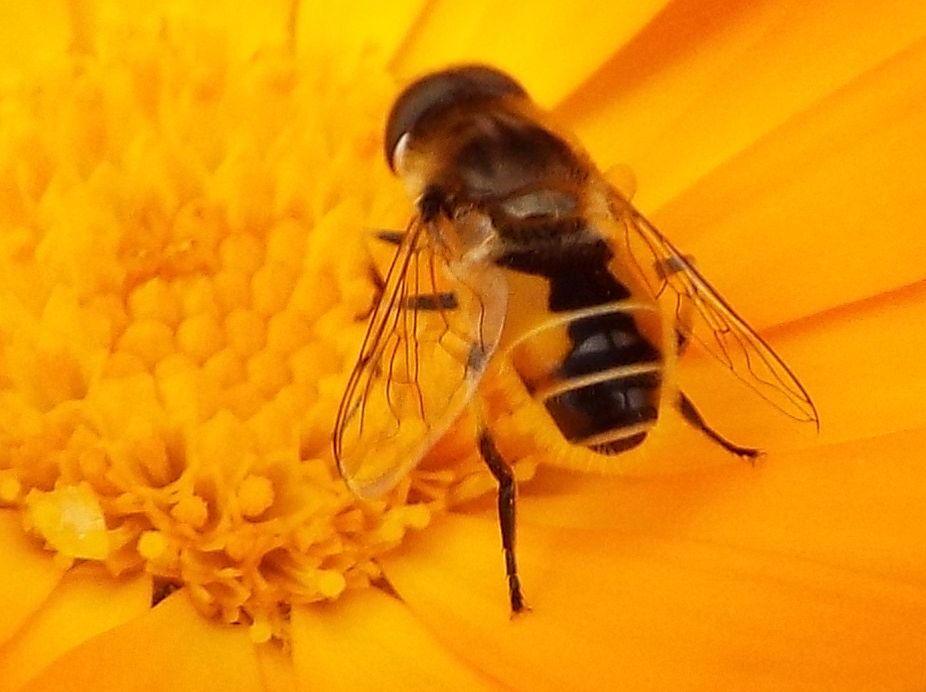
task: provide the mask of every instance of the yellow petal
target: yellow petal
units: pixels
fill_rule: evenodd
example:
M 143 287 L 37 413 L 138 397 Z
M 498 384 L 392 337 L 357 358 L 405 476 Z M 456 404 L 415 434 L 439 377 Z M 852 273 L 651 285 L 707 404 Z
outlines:
M 527 597 L 533 611 L 509 621 L 495 519 L 490 517 L 449 517 L 411 541 L 407 550 L 384 562 L 387 575 L 411 610 L 455 653 L 519 689 L 799 689 L 918 688 L 926 682 L 920 659 L 926 636 L 926 592 L 907 584 L 831 568 L 780 554 L 732 549 L 707 543 L 668 539 L 661 540 L 606 531 L 522 527 L 520 549 Z
M 3 557 L 3 567 L 0 571 L 0 612 L 4 613 L 0 621 L 0 645 L 11 637 L 34 611 L 38 609 L 55 587 L 63 573 L 49 558 L 49 554 L 42 551 L 23 534 L 19 512 L 8 510 L 0 510 L 0 553 Z
M 676 2 L 580 90 L 561 111 L 577 124 L 581 137 L 592 150 L 630 164 L 637 170 L 642 201 L 655 206 L 730 156 L 748 146 L 798 112 L 922 38 L 926 24 L 926 9 L 922 4 L 899 0 L 873 5 L 826 0 L 818 3 L 782 2 L 774 3 Z
M 661 10 L 667 0 L 651 0 L 633 3 L 606 3 L 584 0 L 580 2 L 521 2 L 499 3 L 473 2 L 437 2 L 430 4 L 397 57 L 395 66 L 399 74 L 410 76 L 451 63 L 472 61 L 488 63 L 509 71 L 523 82 L 539 103 L 550 104 L 561 98 L 592 72 L 619 46 L 632 36 Z
M 36 614 L 0 652 L 0 677 L 7 689 L 16 689 L 66 651 L 96 635 L 118 626 L 143 613 L 150 607 L 151 593 L 150 577 L 143 574 L 127 580 L 116 580 L 106 575 L 98 565 L 88 564 L 69 571 Z
M 293 657 L 299 679 L 305 689 L 352 690 L 368 688 L 414 690 L 450 689 L 457 690 L 490 689 L 490 679 L 480 675 L 447 650 L 398 600 L 374 588 L 342 597 L 336 604 L 294 608 L 292 615 Z
M 220 625 L 203 618 L 193 607 L 184 592 L 177 592 L 137 619 L 103 633 L 71 650 L 48 667 L 25 688 L 30 691 L 94 690 L 118 692 L 172 690 L 238 690 L 255 691 L 264 690 L 254 650 L 246 629 Z

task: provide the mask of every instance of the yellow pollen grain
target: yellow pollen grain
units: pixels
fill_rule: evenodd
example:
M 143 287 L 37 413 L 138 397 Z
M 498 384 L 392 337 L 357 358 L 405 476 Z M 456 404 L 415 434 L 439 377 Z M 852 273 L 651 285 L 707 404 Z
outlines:
M 185 495 L 172 507 L 170 513 L 177 521 L 195 528 L 201 528 L 206 522 L 208 518 L 209 512 L 207 503 L 201 498 L 195 495 Z
M 156 486 L 162 486 L 174 480 L 174 472 L 164 440 L 159 437 L 152 431 L 144 431 L 130 437 L 126 453 Z
M 316 576 L 316 587 L 321 595 L 327 598 L 335 598 L 341 594 L 346 587 L 346 581 L 342 573 L 334 570 L 320 570 Z
M 231 311 L 225 319 L 225 328 L 230 346 L 237 354 L 247 357 L 256 353 L 265 345 L 265 325 L 264 318 L 255 311 L 243 308 L 239 308 Z
M 179 325 L 176 336 L 178 347 L 197 362 L 201 363 L 222 348 L 224 339 L 224 333 L 221 326 L 213 316 L 208 314 L 200 314 L 186 319 Z
M 149 368 L 144 360 L 138 356 L 129 352 L 117 352 L 110 354 L 106 360 L 103 375 L 110 378 L 124 377 L 143 373 Z
M 235 383 L 243 380 L 246 375 L 246 370 L 243 362 L 237 353 L 233 352 L 230 348 L 225 348 L 214 355 L 203 365 L 203 372 L 206 377 L 219 386 L 231 386 Z
M 65 553 L 58 552 L 54 554 L 52 560 L 54 565 L 59 569 L 63 571 L 66 571 L 72 568 L 75 562 L 75 558 Z
M 181 307 L 177 297 L 171 289 L 169 283 L 160 277 L 154 277 L 134 289 L 129 296 L 128 305 L 131 316 L 136 320 L 149 319 L 168 325 L 176 325 L 180 319 Z
M 36 380 L 39 385 L 44 400 L 50 403 L 57 403 L 80 397 L 81 393 L 85 388 L 78 364 L 74 362 L 72 355 L 60 351 L 52 353 L 40 353 L 36 355 Z
M 103 450 L 96 448 L 85 449 L 80 455 L 78 461 L 80 471 L 85 478 L 94 481 L 102 479 L 109 467 L 108 458 Z
M 336 286 L 333 281 L 319 281 L 317 276 L 303 275 L 295 284 L 289 305 L 305 316 L 316 316 L 321 314 L 331 306 L 337 303 L 339 296 Z M 369 286 L 367 285 L 360 302 L 370 302 Z
M 219 309 L 215 293 L 215 288 L 211 277 L 199 276 L 182 282 L 179 287 L 178 292 L 183 314 L 187 316 L 194 316 L 202 313 L 217 314 Z
M 407 524 L 412 528 L 419 530 L 427 527 L 431 519 L 431 512 L 426 505 L 406 505 L 403 509 Z
M 391 542 L 398 542 L 403 538 L 408 528 L 422 529 L 430 522 L 430 512 L 425 505 L 410 505 L 395 508 L 387 513 L 379 529 L 379 534 L 384 541 Z
M 224 405 L 228 410 L 241 419 L 248 419 L 261 408 L 265 399 L 257 385 L 252 382 L 241 382 L 227 389 L 224 393 Z
M 140 535 L 137 545 L 137 550 L 140 555 L 147 560 L 156 560 L 166 553 L 169 545 L 168 540 L 162 532 L 154 530 L 149 530 Z
M 314 342 L 305 345 L 291 356 L 290 365 L 296 380 L 302 382 L 309 382 L 313 383 L 325 373 L 330 371 L 338 365 L 338 355 L 330 347 L 322 343 Z
M 273 629 L 270 621 L 264 618 L 260 618 L 255 620 L 248 629 L 249 637 L 254 644 L 261 644 L 269 641 L 273 633 Z
M 285 307 L 295 285 L 295 279 L 294 270 L 288 265 L 277 261 L 263 266 L 256 272 L 252 280 L 252 299 L 255 310 L 265 316 L 275 314 Z
M 257 475 L 248 475 L 241 483 L 238 490 L 238 498 L 241 511 L 244 516 L 250 518 L 258 516 L 270 507 L 274 499 L 274 492 L 272 483 L 268 478 Z
M 65 485 L 45 493 L 34 489 L 26 497 L 26 521 L 31 530 L 44 538 L 48 545 L 68 558 L 103 559 L 109 554 L 109 542 L 102 510 L 98 498 L 87 483 L 76 485 Z
M 131 323 L 119 340 L 118 349 L 138 357 L 149 366 L 152 366 L 174 350 L 173 333 L 170 327 L 164 323 L 153 319 L 144 319 Z
M 225 543 L 224 550 L 227 556 L 240 563 L 248 557 L 254 555 L 253 537 L 249 537 L 244 535 L 235 534 L 225 537 Z
M 251 288 L 250 276 L 244 272 L 232 269 L 223 269 L 215 275 L 214 282 L 215 297 L 220 309 L 226 312 L 234 309 L 239 306 L 249 304 Z
M 247 370 L 249 379 L 264 395 L 273 395 L 290 382 L 290 372 L 284 357 L 280 354 L 268 349 L 255 354 L 247 363 Z
M 19 498 L 22 488 L 22 486 L 18 479 L 9 471 L 0 472 L 0 503 L 12 503 Z
M 301 262 L 301 258 L 304 256 L 306 232 L 305 228 L 291 219 L 287 219 L 276 225 L 271 231 L 268 238 L 266 259 L 268 263 L 281 263 L 297 267 Z
M 269 319 L 267 334 L 267 346 L 274 351 L 285 354 L 292 353 L 303 345 L 312 341 L 310 325 L 303 317 L 292 310 L 287 309 L 274 315 Z
M 264 244 L 253 235 L 248 233 L 236 233 L 227 236 L 221 243 L 219 252 L 223 268 L 235 270 L 247 275 L 253 274 L 263 263 L 265 248 Z

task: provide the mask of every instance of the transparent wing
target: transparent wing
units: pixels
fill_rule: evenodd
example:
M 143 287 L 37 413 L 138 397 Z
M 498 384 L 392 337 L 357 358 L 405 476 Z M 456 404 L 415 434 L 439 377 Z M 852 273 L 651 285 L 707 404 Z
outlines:
M 385 284 L 370 319 L 357 363 L 351 374 L 337 414 L 333 441 L 334 453 L 340 473 L 355 493 L 368 498 L 387 492 L 412 468 L 453 422 L 472 397 L 501 333 L 508 296 L 498 272 L 487 266 L 469 266 L 456 263 L 452 278 L 446 260 L 436 251 L 425 224 L 415 218 L 401 241 L 385 279 Z
M 612 190 L 609 208 L 623 235 L 631 260 L 661 304 L 669 303 L 675 314 L 675 327 L 685 347 L 706 352 L 743 384 L 780 412 L 796 421 L 819 424 L 818 414 L 810 396 L 789 368 L 764 340 L 736 313 L 682 253 L 627 201 L 616 192 Z

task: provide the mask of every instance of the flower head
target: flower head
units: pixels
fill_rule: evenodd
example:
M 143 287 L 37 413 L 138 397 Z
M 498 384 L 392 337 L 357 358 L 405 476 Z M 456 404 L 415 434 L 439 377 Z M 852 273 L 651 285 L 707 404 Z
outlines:
M 357 7 L 334 8 L 322 18 L 295 4 L 224 17 L 177 5 L 125 16 L 117 6 L 72 4 L 45 17 L 46 36 L 12 31 L 6 45 L 28 44 L 23 61 L 6 60 L 0 82 L 0 530 L 7 566 L 1 579 L 0 674 L 14 687 L 81 686 L 272 689 L 285 685 L 406 687 L 450 680 L 460 687 L 622 686 L 648 688 L 845 686 L 865 675 L 872 686 L 923 684 L 919 662 L 926 605 L 919 546 L 924 500 L 915 454 L 924 436 L 924 379 L 913 376 L 923 341 L 922 235 L 915 230 L 921 160 L 924 57 L 921 10 L 849 9 L 830 3 L 799 9 L 682 3 L 660 7 L 410 7 L 385 16 Z M 422 71 L 467 59 L 510 69 L 604 164 L 626 160 L 640 179 L 638 205 L 698 258 L 701 267 L 776 344 L 813 393 L 824 419 L 821 436 L 772 454 L 758 469 L 732 464 L 690 471 L 725 459 L 695 435 L 673 428 L 634 479 L 547 470 L 555 433 L 512 404 L 506 383 L 491 383 L 486 396 L 502 447 L 524 481 L 519 546 L 532 614 L 509 622 L 492 499 L 495 487 L 464 424 L 440 441 L 426 461 L 382 500 L 361 502 L 343 485 L 330 454 L 331 426 L 390 249 L 371 242 L 372 229 L 402 227 L 411 209 L 381 158 L 381 122 L 402 82 Z M 550 57 L 550 47 L 578 34 L 582 45 Z M 749 427 L 728 401 L 713 407 Z

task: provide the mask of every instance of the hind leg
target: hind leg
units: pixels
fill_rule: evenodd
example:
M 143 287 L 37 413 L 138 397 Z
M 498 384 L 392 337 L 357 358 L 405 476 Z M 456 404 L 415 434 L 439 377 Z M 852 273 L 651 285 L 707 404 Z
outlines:
M 739 446 L 731 442 L 715 430 L 708 424 L 689 398 L 680 390 L 676 405 L 677 409 L 688 423 L 729 452 L 751 461 L 760 455 L 761 451 L 755 448 Z

